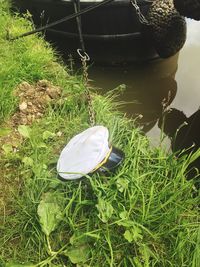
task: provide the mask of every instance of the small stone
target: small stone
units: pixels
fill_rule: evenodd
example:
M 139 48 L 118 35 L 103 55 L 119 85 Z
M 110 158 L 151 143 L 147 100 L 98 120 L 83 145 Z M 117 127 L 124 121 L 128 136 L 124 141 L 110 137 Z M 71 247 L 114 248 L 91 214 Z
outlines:
M 19 106 L 20 111 L 25 111 L 23 110 L 27 109 L 27 103 L 26 102 L 22 102 Z
M 143 115 L 141 114 L 139 114 L 138 119 L 142 119 L 143 117 Z
M 57 131 L 57 136 L 60 137 L 62 136 L 62 132 L 60 130 L 58 133 Z
M 39 112 L 37 113 L 37 117 L 42 117 L 43 114 Z
M 53 88 L 47 88 L 47 94 L 51 97 L 49 98 L 55 99 L 59 97 L 60 96 L 60 92 L 59 88 L 55 88 L 57 87 Z
M 39 80 L 37 83 L 38 86 L 43 88 L 41 88 L 39 89 L 45 90 L 47 86 L 48 87 L 49 86 L 49 82 L 46 80 Z

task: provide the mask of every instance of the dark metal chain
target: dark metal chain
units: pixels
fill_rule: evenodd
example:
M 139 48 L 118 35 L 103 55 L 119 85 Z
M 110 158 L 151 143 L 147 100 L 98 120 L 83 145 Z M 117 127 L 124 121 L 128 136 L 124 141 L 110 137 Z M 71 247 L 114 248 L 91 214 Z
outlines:
M 130 1 L 132 5 L 135 9 L 138 16 L 140 22 L 145 25 L 150 25 L 150 23 L 148 21 L 141 12 L 140 8 L 137 3 L 137 0 L 130 0 Z M 147 1 L 150 2 L 152 1 Z
M 85 93 L 87 100 L 88 105 L 89 121 L 91 126 L 94 126 L 95 124 L 95 113 L 93 108 L 91 95 L 90 92 L 88 85 L 88 78 L 87 63 L 90 59 L 89 55 L 85 52 L 84 52 L 80 49 L 77 50 L 77 51 L 81 59 L 83 70 L 83 77 L 85 89 Z

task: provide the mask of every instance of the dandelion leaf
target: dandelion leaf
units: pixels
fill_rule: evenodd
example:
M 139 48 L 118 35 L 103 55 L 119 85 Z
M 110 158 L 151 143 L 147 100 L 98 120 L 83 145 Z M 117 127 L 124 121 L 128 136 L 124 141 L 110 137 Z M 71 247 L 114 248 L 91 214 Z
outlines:
M 98 216 L 104 223 L 108 222 L 108 221 L 111 217 L 114 211 L 114 210 L 111 204 L 107 201 L 101 198 L 99 198 L 98 204 L 96 206 L 99 212 Z
M 43 231 L 48 237 L 52 231 L 53 232 L 61 221 L 63 217 L 62 208 L 62 201 L 61 197 L 55 194 L 51 193 L 45 193 L 42 198 L 39 205 L 38 204 L 38 209 L 37 211 L 39 216 L 39 220 Z
M 86 244 L 81 244 L 79 245 L 70 247 L 64 254 L 69 257 L 70 261 L 74 264 L 84 263 L 88 260 L 90 252 L 89 246 Z
M 30 128 L 28 126 L 24 125 L 19 125 L 18 127 L 18 131 L 20 134 L 21 135 L 25 138 L 30 138 Z

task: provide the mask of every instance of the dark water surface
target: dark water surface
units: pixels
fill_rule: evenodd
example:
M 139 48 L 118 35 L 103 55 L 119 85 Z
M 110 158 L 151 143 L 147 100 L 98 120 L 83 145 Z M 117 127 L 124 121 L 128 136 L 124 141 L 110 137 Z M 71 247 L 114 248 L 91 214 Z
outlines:
M 120 97 L 120 99 L 128 102 L 123 109 L 126 112 L 127 116 L 136 117 L 140 114 L 144 116 L 140 121 L 144 128 L 144 130 L 150 138 L 153 144 L 159 143 L 160 130 L 157 125 L 157 119 L 162 115 L 163 104 L 175 108 L 184 112 L 187 117 L 196 112 L 200 105 L 200 23 L 192 20 L 187 20 L 187 40 L 181 51 L 176 55 L 170 58 L 163 60 L 158 60 L 135 66 L 113 67 L 98 67 L 94 66 L 90 68 L 89 74 L 95 86 L 101 88 L 99 91 L 103 93 L 109 90 L 111 90 L 123 84 L 125 87 L 124 93 Z M 200 130 L 200 121 L 199 123 L 199 132 Z

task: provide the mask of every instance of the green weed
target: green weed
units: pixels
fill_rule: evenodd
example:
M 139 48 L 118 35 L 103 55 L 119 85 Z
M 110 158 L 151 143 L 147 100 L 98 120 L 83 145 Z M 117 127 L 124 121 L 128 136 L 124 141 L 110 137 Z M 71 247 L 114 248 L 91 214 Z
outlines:
M 65 97 L 47 110 L 45 116 L 38 122 L 30 126 L 20 125 L 17 130 L 23 139 L 22 143 L 14 153 L 7 148 L 1 156 L 0 161 L 1 178 L 8 188 L 3 194 L 8 194 L 6 203 L 2 203 L 3 210 L 0 214 L 0 266 L 14 267 L 29 266 L 93 266 L 141 267 L 154 266 L 200 267 L 200 232 L 198 207 L 199 195 L 194 196 L 194 187 L 192 181 L 186 181 L 185 172 L 191 158 L 177 160 L 173 154 L 169 154 L 160 148 L 150 148 L 148 139 L 134 126 L 134 122 L 125 118 L 123 114 L 117 111 L 118 105 L 114 99 L 115 94 L 110 93 L 106 97 L 93 94 L 93 103 L 96 114 L 96 123 L 108 127 L 112 144 L 122 149 L 126 156 L 124 162 L 115 173 L 103 174 L 96 173 L 91 176 L 87 176 L 80 180 L 63 182 L 59 180 L 55 167 L 60 151 L 72 136 L 89 127 L 87 107 L 83 94 L 84 88 L 80 77 L 70 76 L 65 68 L 57 63 L 52 49 L 38 36 L 33 36 L 10 43 L 5 38 L 6 29 L 9 28 L 10 34 L 17 34 L 30 28 L 30 24 L 26 19 L 10 15 L 4 5 L 5 0 L 0 6 L 1 15 L 0 20 L 0 117 L 2 121 L 15 111 L 17 100 L 13 98 L 12 92 L 20 82 L 25 81 L 33 83 L 41 79 L 47 79 L 63 88 Z M 2 130 L 3 135 L 7 133 Z

